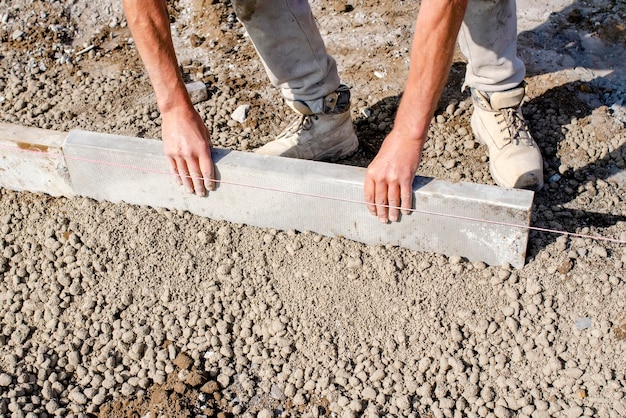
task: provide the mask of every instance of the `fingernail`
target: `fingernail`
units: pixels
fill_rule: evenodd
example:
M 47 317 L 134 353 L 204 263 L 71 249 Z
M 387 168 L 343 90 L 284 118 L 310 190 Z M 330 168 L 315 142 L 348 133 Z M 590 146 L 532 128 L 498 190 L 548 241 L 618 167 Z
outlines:
M 379 222 L 384 224 L 388 223 L 388 219 L 383 217 L 379 217 L 378 220 L 379 218 Z

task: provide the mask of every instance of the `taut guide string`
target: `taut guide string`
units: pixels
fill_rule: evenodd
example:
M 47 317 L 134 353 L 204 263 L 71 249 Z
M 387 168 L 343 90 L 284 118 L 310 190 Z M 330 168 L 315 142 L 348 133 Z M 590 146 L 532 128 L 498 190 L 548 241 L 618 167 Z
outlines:
M 620 244 L 626 244 L 626 240 L 606 237 L 589 235 L 533 226 L 529 226 L 464 216 L 459 215 L 446 214 L 415 208 L 408 210 L 411 212 L 456 219 L 531 230 L 539 232 L 549 233 L 577 238 L 589 239 L 599 241 L 603 241 Z M 30 153 L 41 155 L 44 154 L 57 158 L 61 158 L 107 166 L 173 177 L 178 176 L 168 171 L 165 171 L 145 168 L 137 166 L 71 156 L 43 151 L 36 149 L 25 149 L 17 148 L 0 144 L 0 148 L 15 152 Z M 300 196 L 358 204 L 365 206 L 366 202 L 362 200 L 351 199 L 314 194 L 302 192 L 292 191 L 269 187 L 252 185 L 215 179 L 214 182 L 224 184 L 257 189 Z M 401 208 L 389 205 L 373 204 L 376 206 L 381 206 L 389 208 L 401 209 Z M 187 175 L 188 179 L 194 177 Z

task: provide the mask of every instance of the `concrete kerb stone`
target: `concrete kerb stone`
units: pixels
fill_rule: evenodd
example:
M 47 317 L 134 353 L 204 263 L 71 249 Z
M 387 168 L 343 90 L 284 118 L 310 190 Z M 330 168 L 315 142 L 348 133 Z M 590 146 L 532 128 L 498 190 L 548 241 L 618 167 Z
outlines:
M 70 196 L 74 195 L 62 149 L 67 133 L 57 131 L 0 123 L 0 187 L 20 191 L 40 192 L 55 196 Z
M 206 198 L 184 193 L 171 176 L 159 141 L 82 131 L 71 131 L 63 148 L 75 193 L 93 199 L 186 210 L 200 216 L 265 228 L 305 230 L 332 237 L 340 236 L 367 244 L 400 246 L 415 250 L 461 256 L 473 261 L 483 261 L 492 265 L 507 263 L 519 268 L 524 266 L 533 193 L 525 190 L 508 190 L 491 186 L 467 183 L 452 183 L 417 176 L 414 183 L 415 206 L 419 211 L 404 217 L 400 223 L 382 224 L 369 214 L 363 202 L 364 169 L 327 163 L 265 156 L 243 152 L 213 149 L 213 156 L 219 181 L 218 188 Z
M 416 178 L 413 186 L 416 212 L 403 218 L 400 223 L 381 224 L 365 209 L 362 194 L 365 169 L 326 163 L 266 156 L 229 150 L 213 149 L 213 156 L 219 181 L 218 187 L 207 199 L 184 193 L 171 176 L 159 141 L 75 130 L 68 133 L 0 124 L 0 186 L 10 189 L 68 196 L 79 195 L 101 200 L 186 210 L 201 216 L 265 228 L 305 230 L 332 237 L 340 236 L 367 244 L 400 246 L 415 250 L 461 256 L 473 261 L 483 261 L 492 265 L 507 263 L 519 268 L 524 265 L 533 196 L 533 192 L 467 183 L 453 183 L 421 177 Z

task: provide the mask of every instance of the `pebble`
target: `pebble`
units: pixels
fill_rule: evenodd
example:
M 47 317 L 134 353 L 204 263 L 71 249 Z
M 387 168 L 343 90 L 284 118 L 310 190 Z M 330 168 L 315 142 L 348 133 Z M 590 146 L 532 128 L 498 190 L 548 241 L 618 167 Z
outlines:
M 527 279 L 526 289 L 526 293 L 531 296 L 533 296 L 541 292 L 542 291 L 542 287 L 538 280 L 537 280 L 533 278 L 528 278 L 530 279 Z
M 464 142 L 464 148 L 468 150 L 471 150 L 477 148 L 478 144 L 476 141 L 472 140 L 467 140 L 465 141 Z
M 186 354 L 181 352 L 177 355 L 173 361 L 174 365 L 175 365 L 179 368 L 185 370 L 189 369 L 193 363 L 193 360 Z
M 607 258 L 608 256 L 608 254 L 606 248 L 601 246 L 594 246 L 592 249 L 593 254 L 594 254 L 602 258 Z
M 15 41 L 21 40 L 24 36 L 26 34 L 22 31 L 20 30 L 16 30 L 12 33 L 11 38 L 14 42 Z
M 385 377 L 385 373 L 384 370 L 378 369 L 370 376 L 369 380 L 372 382 L 376 382 L 380 381 Z
M 371 387 L 370 386 L 366 386 L 361 392 L 361 397 L 364 399 L 369 400 L 373 400 L 376 398 L 377 394 L 375 390 Z
M 12 384 L 13 380 L 13 379 L 9 374 L 5 373 L 1 373 L 0 376 L 0 386 L 3 387 L 8 387 Z
M 75 389 L 69 393 L 68 398 L 71 401 L 76 403 L 80 405 L 84 405 L 88 402 L 88 398 L 86 397 L 84 393 L 77 389 Z
M 583 416 L 584 411 L 582 407 L 578 406 L 574 406 L 574 407 L 567 408 L 563 410 L 562 411 L 562 415 L 563 414 L 568 418 L 578 418 L 582 416 Z
M 219 390 L 219 386 L 217 382 L 215 381 L 207 381 L 200 389 L 200 391 L 209 395 L 211 395 L 215 392 Z
M 231 115 L 231 118 L 236 121 L 240 123 L 244 123 L 247 118 L 248 113 L 251 107 L 249 104 L 242 104 L 244 105 L 239 105 Z
M 208 91 L 206 85 L 202 82 L 197 81 L 197 82 L 186 83 L 186 87 L 193 105 L 195 104 L 208 100 Z
M 274 416 L 272 411 L 268 409 L 264 408 L 265 409 L 260 410 L 257 415 L 257 418 L 271 418 Z
M 494 415 L 498 418 L 508 418 L 512 416 L 511 411 L 505 407 L 500 405 L 497 405 L 494 410 Z
M 272 384 L 270 392 L 270 396 L 274 399 L 281 401 L 286 399 L 286 397 L 283 391 L 279 385 L 275 384 Z
M 580 317 L 575 320 L 575 325 L 578 330 L 583 330 L 591 327 L 592 326 L 592 322 L 591 318 L 585 317 Z

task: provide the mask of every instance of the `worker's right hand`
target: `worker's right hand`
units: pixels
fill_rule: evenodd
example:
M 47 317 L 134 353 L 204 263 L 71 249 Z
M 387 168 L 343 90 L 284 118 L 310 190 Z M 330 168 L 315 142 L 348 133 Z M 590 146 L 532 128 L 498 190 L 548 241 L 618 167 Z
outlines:
M 407 136 L 400 130 L 394 129 L 385 139 L 378 153 L 367 169 L 364 184 L 364 196 L 368 209 L 372 215 L 377 216 L 380 222 L 385 223 L 389 221 L 395 222 L 400 219 L 400 213 L 407 215 L 411 213 L 413 192 L 412 183 L 421 159 L 424 141 Z
M 207 190 L 214 190 L 215 186 L 214 179 L 214 167 L 211 157 L 211 144 L 209 130 L 193 107 L 182 106 L 173 108 L 162 113 L 162 137 L 164 145 L 164 152 L 168 159 L 170 170 L 175 177 L 179 185 L 183 185 L 187 193 L 194 193 L 200 196 L 205 196 Z

